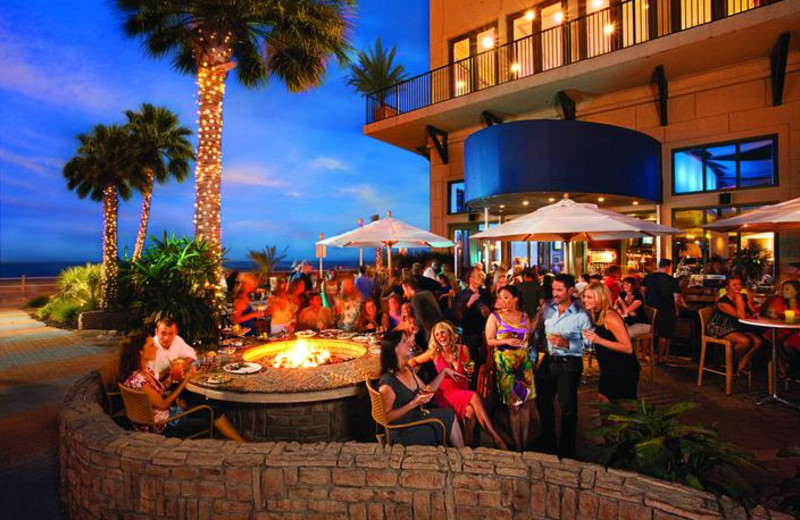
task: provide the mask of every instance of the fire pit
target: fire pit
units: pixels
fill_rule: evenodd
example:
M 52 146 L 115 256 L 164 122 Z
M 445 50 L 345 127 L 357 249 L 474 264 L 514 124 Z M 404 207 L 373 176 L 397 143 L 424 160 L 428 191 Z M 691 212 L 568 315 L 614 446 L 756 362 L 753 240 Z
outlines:
M 264 367 L 259 373 L 250 375 L 231 375 L 231 381 L 222 385 L 208 383 L 208 374 L 201 374 L 192 379 L 186 388 L 225 403 L 228 416 L 239 430 L 256 440 L 312 442 L 358 440 L 369 440 L 372 436 L 369 415 L 369 404 L 363 383 L 365 379 L 379 377 L 380 369 L 378 347 L 341 339 L 313 338 L 302 338 L 285 341 L 275 341 L 245 349 L 240 360 L 259 363 Z

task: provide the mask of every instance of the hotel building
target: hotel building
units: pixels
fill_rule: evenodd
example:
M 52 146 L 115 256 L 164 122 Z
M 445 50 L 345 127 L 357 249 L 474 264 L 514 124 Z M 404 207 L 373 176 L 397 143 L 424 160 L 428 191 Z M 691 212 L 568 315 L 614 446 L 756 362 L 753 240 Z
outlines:
M 613 262 L 627 271 L 652 267 L 653 257 L 727 258 L 752 241 L 774 250 L 780 264 L 800 260 L 800 238 L 797 233 L 712 233 L 701 228 L 704 224 L 756 207 L 800 196 L 800 0 L 542 0 L 430 0 L 430 70 L 368 97 L 364 134 L 430 158 L 430 229 L 461 244 L 460 263 L 468 266 L 482 257 L 481 244 L 468 238 L 488 225 L 528 212 L 568 194 L 572 199 L 674 226 L 685 232 L 675 237 L 586 243 L 574 247 L 573 269 L 595 271 Z M 487 254 L 508 264 L 513 257 L 525 257 L 535 264 L 556 264 L 564 261 L 560 243 L 511 243 L 486 245 Z

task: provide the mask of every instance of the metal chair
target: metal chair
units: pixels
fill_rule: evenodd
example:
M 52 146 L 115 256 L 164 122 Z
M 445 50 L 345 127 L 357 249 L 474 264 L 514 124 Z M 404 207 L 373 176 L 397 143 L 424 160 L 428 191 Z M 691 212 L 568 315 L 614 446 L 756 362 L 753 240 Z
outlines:
M 447 447 L 447 432 L 444 424 L 440 419 L 434 418 L 429 418 L 402 424 L 389 424 L 384 407 L 383 396 L 371 386 L 369 379 L 365 379 L 365 383 L 370 397 L 372 418 L 377 424 L 384 428 L 384 434 L 376 434 L 376 438 L 379 444 L 384 445 L 391 445 L 391 430 L 399 429 L 428 424 L 434 424 L 440 426 L 442 433 L 442 445 Z
M 99 367 L 98 371 L 101 381 L 101 385 L 106 402 L 108 414 L 112 417 L 120 416 L 123 413 L 121 401 L 121 394 L 118 383 L 119 367 L 119 357 L 115 356 L 114 358 L 108 361 Z
M 207 433 L 209 438 L 213 438 L 214 426 L 214 411 L 209 405 L 199 405 L 177 414 L 170 416 L 166 421 L 155 421 L 153 407 L 146 392 L 139 390 L 131 389 L 123 385 L 119 385 L 125 408 L 126 415 L 131 422 L 146 425 L 152 427 L 168 423 L 176 419 L 200 412 L 207 412 L 209 417 L 209 423 L 207 428 L 200 431 L 187 437 L 189 439 L 199 437 Z
M 649 355 L 649 362 L 650 382 L 654 382 L 654 371 L 656 363 L 655 350 L 655 326 L 658 309 L 648 306 L 644 306 L 645 315 L 651 328 L 649 333 L 639 334 L 632 338 L 636 354 L 639 359 L 643 359 L 643 354 Z
M 702 386 L 703 371 L 725 376 L 725 389 L 726 395 L 731 395 L 732 389 L 734 354 L 733 345 L 731 341 L 719 338 L 715 338 L 706 334 L 706 325 L 714 310 L 714 306 L 710 306 L 699 310 L 701 330 L 701 350 L 697 383 L 698 387 Z M 705 363 L 708 345 L 716 345 L 724 348 L 725 362 L 725 371 L 705 367 Z M 748 394 L 752 389 L 752 371 L 748 371 Z

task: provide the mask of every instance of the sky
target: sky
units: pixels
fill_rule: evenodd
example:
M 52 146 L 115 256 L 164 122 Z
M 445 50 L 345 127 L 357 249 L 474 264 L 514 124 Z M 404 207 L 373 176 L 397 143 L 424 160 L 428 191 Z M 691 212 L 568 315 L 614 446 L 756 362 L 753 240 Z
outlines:
M 177 112 L 183 125 L 196 132 L 195 78 L 172 70 L 168 59 L 156 60 L 145 55 L 140 41 L 124 36 L 111 0 L 4 0 L 0 26 L 0 55 L 5 56 L 0 74 L 0 262 L 67 261 L 98 261 L 101 257 L 102 205 L 68 191 L 62 172 L 63 165 L 77 152 L 77 134 L 89 132 L 95 124 L 125 123 L 124 110 L 137 109 L 145 101 Z M 245 260 L 249 249 L 263 249 L 266 245 L 289 246 L 289 259 L 312 258 L 318 233 L 331 236 L 354 228 L 358 219 L 392 210 L 394 217 L 427 229 L 429 221 L 429 188 L 427 159 L 362 135 L 366 109 L 364 99 L 344 84 L 345 69 L 331 66 L 321 87 L 293 95 L 275 78 L 263 89 L 247 90 L 228 77 L 223 116 L 222 233 L 229 260 Z M 424 0 L 359 0 L 351 42 L 357 50 L 370 46 L 379 35 L 385 44 L 397 43 L 397 59 L 412 76 L 428 69 L 428 2 Z M 193 236 L 194 175 L 184 182 L 155 186 L 149 232 L 159 237 L 164 232 Z M 120 205 L 118 248 L 132 250 L 138 225 L 141 199 L 137 195 Z M 328 249 L 330 258 L 357 258 L 356 251 Z

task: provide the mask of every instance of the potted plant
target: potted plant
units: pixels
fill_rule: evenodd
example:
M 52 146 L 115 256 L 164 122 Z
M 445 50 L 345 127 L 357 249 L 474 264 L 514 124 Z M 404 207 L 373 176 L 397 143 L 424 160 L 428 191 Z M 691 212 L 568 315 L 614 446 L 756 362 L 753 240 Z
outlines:
M 741 248 L 732 256 L 730 262 L 732 271 L 742 276 L 746 285 L 751 287 L 759 284 L 763 277 L 768 261 L 771 257 L 771 252 L 756 242 L 750 242 L 747 247 Z
M 397 114 L 396 107 L 391 107 L 387 102 L 387 95 L 393 87 L 407 78 L 404 67 L 394 63 L 396 51 L 396 44 L 389 49 L 385 49 L 382 45 L 381 38 L 378 36 L 373 49 L 362 50 L 357 52 L 357 62 L 350 65 L 346 83 L 359 93 L 370 97 L 376 101 L 373 109 L 374 122 Z

